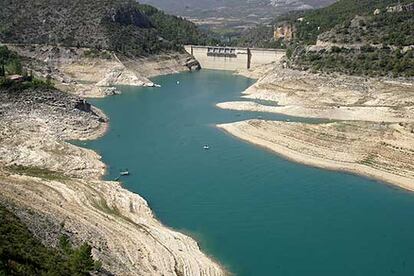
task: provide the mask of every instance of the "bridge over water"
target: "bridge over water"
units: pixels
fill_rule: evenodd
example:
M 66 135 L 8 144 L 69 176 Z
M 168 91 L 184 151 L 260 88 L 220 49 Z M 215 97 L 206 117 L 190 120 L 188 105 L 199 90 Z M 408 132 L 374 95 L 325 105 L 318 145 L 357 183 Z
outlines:
M 255 66 L 279 61 L 284 55 L 286 51 L 278 49 L 258 48 L 223 47 L 209 46 L 202 46 L 186 45 L 185 50 L 200 62 L 202 68 L 211 69 L 229 70 L 248 69 Z

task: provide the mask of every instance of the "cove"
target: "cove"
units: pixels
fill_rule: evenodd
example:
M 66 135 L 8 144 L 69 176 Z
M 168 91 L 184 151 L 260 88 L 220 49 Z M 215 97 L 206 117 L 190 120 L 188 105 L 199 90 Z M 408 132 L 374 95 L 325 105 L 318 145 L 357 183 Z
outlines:
M 193 236 L 199 241 L 202 250 L 216 259 L 235 275 L 410 275 L 414 275 L 414 194 L 393 187 L 373 180 L 340 172 L 328 171 L 310 167 L 288 161 L 265 150 L 235 139 L 214 127 L 215 124 L 243 120 L 260 116 L 265 119 L 282 120 L 308 120 L 275 115 L 221 110 L 215 107 L 216 103 L 240 99 L 240 93 L 255 81 L 228 72 L 208 70 L 164 76 L 152 79 L 162 88 L 121 87 L 122 95 L 90 101 L 110 116 L 110 127 L 108 133 L 100 139 L 88 142 L 85 145 L 101 154 L 108 167 L 107 179 L 114 180 L 122 169 L 128 168 L 132 175 L 121 179 L 124 187 L 143 196 L 159 219 L 166 225 Z M 203 144 L 208 144 L 211 150 L 203 150 Z

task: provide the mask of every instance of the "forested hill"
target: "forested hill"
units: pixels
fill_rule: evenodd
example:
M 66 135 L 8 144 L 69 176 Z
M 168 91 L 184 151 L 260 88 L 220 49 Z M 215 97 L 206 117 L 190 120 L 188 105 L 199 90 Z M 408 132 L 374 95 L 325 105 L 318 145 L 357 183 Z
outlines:
M 0 0 L 0 42 L 7 43 L 46 44 L 94 48 L 118 51 L 131 55 L 145 55 L 164 51 L 181 49 L 182 44 L 203 42 L 204 37 L 193 23 L 181 18 L 166 14 L 151 6 L 138 4 L 135 0 L 96 0 L 92 1 L 86 0 L 21 0 L 17 1 L 11 0 Z
M 325 8 L 303 12 L 291 13 L 277 19 L 278 22 L 285 21 L 289 21 L 295 24 L 297 29 L 296 37 L 303 42 L 310 44 L 315 44 L 318 35 L 330 30 L 336 26 L 339 25 L 349 24 L 356 16 L 372 16 L 375 9 L 385 10 L 385 7 L 397 5 L 399 1 L 402 4 L 407 4 L 413 2 L 413 0 L 399 0 L 401 1 L 393 0 L 339 0 L 339 1 Z M 298 18 L 303 18 L 303 21 L 297 21 Z
M 414 77 L 414 0 L 341 0 L 330 6 L 317 10 L 291 14 L 278 18 L 277 23 L 291 25 L 294 31 L 294 39 L 288 43 L 288 54 L 291 66 L 304 70 L 331 72 L 338 72 L 355 75 L 397 77 Z

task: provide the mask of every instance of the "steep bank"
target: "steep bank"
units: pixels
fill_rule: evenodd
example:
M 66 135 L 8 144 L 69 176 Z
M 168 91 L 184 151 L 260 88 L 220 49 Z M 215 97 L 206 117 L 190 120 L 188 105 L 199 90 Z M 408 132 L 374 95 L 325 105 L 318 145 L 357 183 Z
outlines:
M 220 125 L 218 127 L 239 138 L 267 148 L 292 160 L 314 166 L 351 172 L 376 178 L 410 190 L 414 190 L 414 127 L 413 123 L 414 115 L 414 84 L 409 80 L 398 81 L 394 80 L 353 77 L 338 74 L 334 75 L 314 74 L 284 68 L 276 64 L 273 69 L 269 70 L 252 86 L 243 93 L 244 101 L 219 103 L 218 107 L 227 109 L 278 113 L 292 116 L 339 120 L 338 122 L 314 124 L 254 120 Z
M 68 144 L 65 140 L 94 138 L 102 134 L 107 126 L 105 116 L 78 97 L 50 88 L 40 87 L 32 88 L 12 87 L 1 89 L 0 94 L 0 153 L 0 181 L 3 188 L 0 197 L 0 202 L 18 215 L 34 234 L 46 244 L 55 246 L 61 234 L 67 234 L 75 244 L 88 241 L 93 247 L 92 253 L 95 258 L 101 260 L 104 268 L 118 275 L 224 275 L 222 268 L 202 253 L 194 240 L 186 236 L 165 227 L 156 220 L 144 199 L 122 188 L 119 183 L 100 180 L 106 167 L 95 152 Z

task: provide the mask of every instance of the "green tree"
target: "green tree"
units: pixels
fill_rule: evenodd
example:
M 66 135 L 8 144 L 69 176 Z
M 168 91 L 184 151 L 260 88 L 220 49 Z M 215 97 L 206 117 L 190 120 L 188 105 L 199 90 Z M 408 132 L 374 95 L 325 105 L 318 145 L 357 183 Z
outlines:
M 95 269 L 96 265 L 91 256 L 91 246 L 85 243 L 78 248 L 78 249 L 74 250 L 70 257 L 68 261 L 68 267 L 70 268 L 71 274 L 72 275 L 76 276 L 80 276 L 89 275 L 89 272 Z

